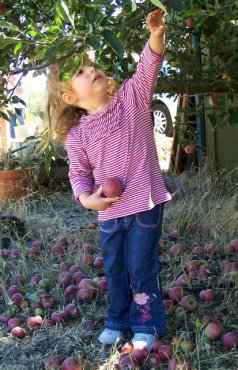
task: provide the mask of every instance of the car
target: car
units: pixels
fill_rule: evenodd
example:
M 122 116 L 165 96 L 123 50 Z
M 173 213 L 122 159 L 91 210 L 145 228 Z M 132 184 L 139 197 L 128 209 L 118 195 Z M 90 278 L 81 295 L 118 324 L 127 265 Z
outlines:
M 152 117 L 154 128 L 154 133 L 157 134 L 164 134 L 169 137 L 173 136 L 174 131 L 174 127 L 173 123 L 177 112 L 177 108 L 178 98 L 176 98 L 158 97 L 156 95 L 152 101 L 152 105 L 151 109 Z

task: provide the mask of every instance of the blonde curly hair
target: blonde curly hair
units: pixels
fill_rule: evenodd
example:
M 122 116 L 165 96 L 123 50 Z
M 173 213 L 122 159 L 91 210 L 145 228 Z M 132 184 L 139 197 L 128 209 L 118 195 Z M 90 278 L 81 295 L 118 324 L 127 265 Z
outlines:
M 70 80 L 60 81 L 59 74 L 59 65 L 55 64 L 50 67 L 50 71 L 47 77 L 47 98 L 46 111 L 48 119 L 49 128 L 49 132 L 56 138 L 61 139 L 65 139 L 68 132 L 72 127 L 78 124 L 82 115 L 87 113 L 84 109 L 77 107 L 72 106 L 65 103 L 62 98 L 62 94 L 65 92 L 71 92 Z M 110 97 L 117 91 L 119 87 L 114 79 L 108 78 L 108 93 Z

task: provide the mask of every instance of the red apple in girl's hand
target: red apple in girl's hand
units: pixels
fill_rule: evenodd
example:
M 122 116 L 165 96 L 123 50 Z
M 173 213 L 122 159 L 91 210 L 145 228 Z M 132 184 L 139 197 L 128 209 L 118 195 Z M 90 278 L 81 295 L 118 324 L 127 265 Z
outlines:
M 115 177 L 110 177 L 112 178 L 108 178 L 104 181 L 102 190 L 104 195 L 107 197 L 118 197 L 122 194 L 123 190 L 122 184 L 121 183 L 119 179 Z

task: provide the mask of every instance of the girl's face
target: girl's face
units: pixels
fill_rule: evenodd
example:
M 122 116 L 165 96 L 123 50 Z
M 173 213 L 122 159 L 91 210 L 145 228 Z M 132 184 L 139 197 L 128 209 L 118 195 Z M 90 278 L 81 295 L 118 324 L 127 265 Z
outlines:
M 107 93 L 108 83 L 106 76 L 101 70 L 96 70 L 93 66 L 87 65 L 81 69 L 80 68 L 70 80 L 71 84 L 72 94 L 75 100 L 76 101 L 72 104 L 80 107 L 85 108 L 85 102 L 87 105 L 87 101 L 94 99 L 99 100 L 104 97 Z

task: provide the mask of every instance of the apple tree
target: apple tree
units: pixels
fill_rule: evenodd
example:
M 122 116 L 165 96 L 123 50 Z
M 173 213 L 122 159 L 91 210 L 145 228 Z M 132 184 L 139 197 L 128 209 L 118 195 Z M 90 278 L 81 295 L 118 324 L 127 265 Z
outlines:
M 6 81 L 11 74 L 17 74 L 17 82 L 31 70 L 36 74 L 45 73 L 50 65 L 57 62 L 60 66 L 62 79 L 67 79 L 83 63 L 90 50 L 94 50 L 95 64 L 120 81 L 128 77 L 133 73 L 136 63 L 133 55 L 140 53 L 146 40 L 149 36 L 145 21 L 147 14 L 158 6 L 163 9 L 167 25 L 167 66 L 162 69 L 160 78 L 155 90 L 156 93 L 181 94 L 200 94 L 202 103 L 195 108 L 197 112 L 203 110 L 203 99 L 209 95 L 210 109 L 209 118 L 213 128 L 225 126 L 227 122 L 232 125 L 238 123 L 238 111 L 230 105 L 238 92 L 238 76 L 236 72 L 238 63 L 238 8 L 236 0 L 167 0 L 51 0 L 1 0 L 0 5 L 0 40 L 1 56 L 0 79 L 0 115 L 6 118 L 8 113 L 4 108 L 9 99 L 17 102 L 11 91 L 6 94 Z M 194 110 L 187 109 L 186 114 L 194 114 Z

